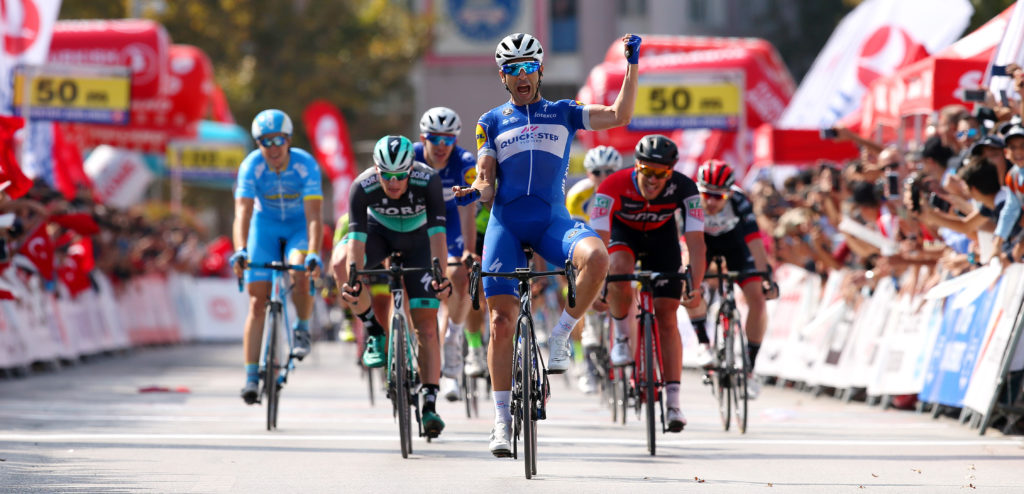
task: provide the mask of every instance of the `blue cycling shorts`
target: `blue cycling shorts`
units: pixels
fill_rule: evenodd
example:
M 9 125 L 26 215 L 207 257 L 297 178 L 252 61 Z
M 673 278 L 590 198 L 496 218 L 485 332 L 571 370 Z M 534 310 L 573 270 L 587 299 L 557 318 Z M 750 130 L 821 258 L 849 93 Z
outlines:
M 484 238 L 482 265 L 484 271 L 495 272 L 510 272 L 519 267 L 526 267 L 526 260 L 522 248 L 524 244 L 532 247 L 537 254 L 556 266 L 563 266 L 566 259 L 571 259 L 576 245 L 582 238 L 599 237 L 585 222 L 572 219 L 564 207 L 552 207 L 536 196 L 524 196 L 503 205 L 494 205 Z M 483 282 L 485 297 L 499 295 L 517 295 L 517 280 L 493 277 L 484 277 Z
M 263 264 L 277 260 L 281 260 L 280 241 L 285 240 L 286 260 L 291 254 L 295 249 L 304 255 L 308 246 L 308 234 L 305 221 L 283 222 L 265 218 L 258 215 L 254 215 L 250 224 L 250 228 L 247 242 L 248 258 L 248 263 Z M 272 270 L 264 268 L 253 268 L 245 271 L 245 279 L 247 283 L 259 281 L 270 281 L 272 277 Z

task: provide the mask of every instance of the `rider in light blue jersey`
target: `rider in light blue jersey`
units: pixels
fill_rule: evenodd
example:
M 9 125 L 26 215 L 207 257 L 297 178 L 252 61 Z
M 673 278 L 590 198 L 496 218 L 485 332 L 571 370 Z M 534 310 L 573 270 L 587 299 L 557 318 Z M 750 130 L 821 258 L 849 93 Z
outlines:
M 462 123 L 457 113 L 447 107 L 435 107 L 427 110 L 422 116 L 419 124 L 421 141 L 413 144 L 416 161 L 425 163 L 438 172 L 443 187 L 447 220 L 446 235 L 448 254 L 446 275 L 452 284 L 453 291 L 442 308 L 441 322 L 444 327 L 443 363 L 440 393 L 451 402 L 459 399 L 460 391 L 457 379 L 461 378 L 463 363 L 463 331 L 470 306 L 467 271 L 462 262 L 467 258 L 474 255 L 476 243 L 475 205 L 458 206 L 455 202 L 452 186 L 466 186 L 475 180 L 475 159 L 474 154 L 454 144 L 462 129 Z M 477 347 L 469 357 L 484 360 L 483 347 Z
M 258 363 L 267 302 L 271 288 L 271 270 L 258 268 L 245 271 L 247 263 L 261 264 L 279 260 L 281 253 L 281 241 L 285 241 L 285 252 L 288 264 L 305 265 L 318 273 L 321 262 L 317 252 L 323 229 L 321 217 L 322 193 L 320 169 L 317 163 L 307 151 L 290 147 L 293 126 L 289 116 L 280 110 L 270 109 L 257 114 L 252 124 L 252 134 L 259 147 L 248 155 L 240 165 L 235 194 L 235 216 L 233 226 L 233 241 L 236 251 L 230 258 L 236 276 L 245 276 L 250 299 L 243 343 L 245 354 L 246 382 L 240 394 L 247 404 L 255 403 L 258 396 Z M 313 300 L 307 290 L 295 289 L 292 293 L 298 319 L 294 328 L 293 355 L 300 360 L 310 351 L 309 322 Z M 294 271 L 290 275 L 295 286 L 308 286 L 307 273 Z
M 637 90 L 638 55 L 641 42 L 639 36 L 627 35 L 622 38 L 628 64 L 622 87 L 612 106 L 594 104 L 584 105 L 571 100 L 549 101 L 539 96 L 543 68 L 543 49 L 539 41 L 529 34 L 517 33 L 506 37 L 498 44 L 495 55 L 499 77 L 510 96 L 510 101 L 482 115 L 476 128 L 478 176 L 471 187 L 455 189 L 461 203 L 477 199 L 494 203 L 484 240 L 482 268 L 488 271 L 511 271 L 526 264 L 521 245 L 529 245 L 547 261 L 558 264 L 569 258 L 579 271 L 577 282 L 577 306 L 564 310 L 549 338 L 549 374 L 566 372 L 569 362 L 568 337 L 575 324 L 597 297 L 608 269 L 608 253 L 601 240 L 584 222 L 572 220 L 565 206 L 564 182 L 567 170 L 571 140 L 577 130 L 602 130 L 627 124 L 632 116 Z M 496 413 L 490 444 L 491 453 L 500 457 L 511 456 L 509 404 L 513 347 L 514 322 L 519 309 L 514 280 L 484 278 L 484 289 L 491 316 L 491 338 L 489 358 Z

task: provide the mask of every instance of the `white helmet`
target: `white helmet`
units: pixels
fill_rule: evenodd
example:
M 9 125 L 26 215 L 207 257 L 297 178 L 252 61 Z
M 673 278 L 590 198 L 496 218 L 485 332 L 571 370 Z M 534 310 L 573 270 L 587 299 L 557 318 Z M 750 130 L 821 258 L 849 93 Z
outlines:
M 401 172 L 409 170 L 412 166 L 414 153 L 412 145 L 410 140 L 403 136 L 388 135 L 381 138 L 376 144 L 373 153 L 373 160 L 378 169 L 385 172 Z
M 452 134 L 456 135 L 460 134 L 462 126 L 459 116 L 452 110 L 446 107 L 435 107 L 426 111 L 423 115 L 419 123 L 421 133 L 431 133 Z
M 609 167 L 613 170 L 618 170 L 622 168 L 623 162 L 621 155 L 617 150 L 610 146 L 601 145 L 591 149 L 585 155 L 583 166 L 589 172 L 602 167 Z
M 522 58 L 531 58 L 543 64 L 543 49 L 540 42 L 536 38 L 529 34 L 521 33 L 516 33 L 507 36 L 501 40 L 497 46 L 495 53 L 496 62 L 499 67 L 512 60 Z

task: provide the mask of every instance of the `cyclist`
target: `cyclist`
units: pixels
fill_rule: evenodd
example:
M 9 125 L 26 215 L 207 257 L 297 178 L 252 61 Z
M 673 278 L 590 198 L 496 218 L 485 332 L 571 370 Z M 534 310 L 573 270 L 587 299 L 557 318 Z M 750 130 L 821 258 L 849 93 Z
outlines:
M 248 263 L 261 264 L 279 260 L 281 239 L 285 240 L 287 261 L 291 264 L 305 264 L 318 274 L 321 261 L 317 253 L 323 230 L 321 217 L 322 191 L 320 169 L 315 159 L 307 151 L 291 147 L 292 121 L 282 110 L 268 109 L 258 113 L 251 124 L 251 133 L 259 146 L 240 163 L 235 194 L 235 213 L 233 225 L 233 242 L 236 250 L 230 259 L 235 275 L 246 279 L 249 296 L 249 308 L 243 341 L 245 356 L 246 382 L 240 393 L 246 404 L 254 404 L 258 397 L 258 363 L 267 302 L 271 288 L 271 270 L 260 268 L 245 270 Z M 300 360 L 310 351 L 309 323 L 313 299 L 306 289 L 294 289 L 292 295 L 298 318 L 293 327 L 293 355 Z M 308 278 L 305 272 L 291 271 L 291 278 L 295 287 L 307 286 Z
M 682 226 L 692 272 L 693 286 L 700 286 L 704 273 L 704 214 L 697 186 L 691 179 L 672 169 L 678 159 L 678 149 L 670 139 L 662 135 L 653 134 L 642 137 L 635 149 L 635 164 L 632 170 L 622 170 L 611 175 L 599 186 L 592 210 L 592 225 L 608 246 L 611 259 L 609 274 L 630 274 L 639 259 L 642 269 L 660 272 L 679 272 L 682 265 L 682 255 L 676 227 L 675 210 L 681 210 Z M 658 326 L 662 356 L 668 427 L 669 432 L 680 432 L 687 423 L 680 407 L 679 393 L 682 364 L 682 349 L 676 316 L 682 294 L 682 280 L 656 280 L 653 288 L 655 317 Z M 608 283 L 607 300 L 613 323 L 614 342 L 610 354 L 612 364 L 618 366 L 627 365 L 633 360 L 629 342 L 635 322 L 627 317 L 633 299 L 633 285 L 628 282 Z M 686 294 L 687 306 L 697 306 L 701 301 L 694 290 Z
M 442 323 L 446 320 L 444 336 L 441 393 L 449 402 L 459 399 L 460 390 L 456 379 L 461 376 L 463 363 L 462 347 L 463 333 L 470 304 L 468 293 L 468 272 L 462 261 L 473 254 L 476 246 L 475 217 L 476 205 L 459 206 L 455 204 L 452 187 L 469 185 L 475 177 L 475 160 L 473 154 L 454 144 L 462 129 L 461 118 L 452 110 L 445 107 L 434 107 L 424 113 L 419 123 L 420 142 L 414 144 L 415 159 L 428 165 L 439 173 L 444 191 L 447 218 L 446 229 L 448 264 L 446 275 L 452 284 L 453 290 L 445 305 L 447 317 L 442 316 Z
M 386 333 L 374 315 L 369 290 L 362 290 L 358 296 L 353 296 L 354 288 L 348 285 L 348 263 L 353 262 L 358 270 L 379 265 L 393 252 L 401 252 L 407 267 L 430 267 L 432 257 L 446 259 L 445 209 L 440 177 L 433 169 L 422 163 L 414 163 L 412 143 L 405 136 L 388 136 L 382 138 L 376 143 L 373 153 L 375 167 L 365 170 L 354 181 L 350 193 L 349 232 L 344 242 L 347 247 L 332 252 L 331 269 L 341 287 L 341 298 L 361 320 L 368 335 L 363 356 L 363 364 L 371 368 L 384 366 L 386 361 Z M 438 287 L 428 275 L 408 274 L 404 280 L 412 322 L 418 341 L 419 368 L 422 381 L 422 424 L 427 436 L 436 437 L 445 426 L 435 408 L 441 364 L 437 326 L 438 293 L 443 299 L 450 284 L 444 279 Z
M 596 299 L 607 271 L 608 255 L 599 238 L 585 223 L 571 219 L 565 207 L 564 184 L 572 136 L 578 129 L 601 130 L 627 124 L 632 116 L 637 90 L 637 77 L 640 37 L 626 34 L 622 39 L 628 64 L 621 89 L 612 106 L 593 104 L 585 106 L 572 100 L 548 101 L 540 96 L 544 52 L 540 42 L 530 34 L 516 33 L 505 37 L 498 44 L 495 54 L 499 78 L 510 96 L 508 101 L 482 115 L 476 127 L 478 176 L 470 188 L 458 188 L 456 193 L 462 203 L 479 200 L 494 203 L 485 236 L 482 265 L 486 271 L 512 270 L 527 265 L 521 245 L 531 245 L 541 257 L 550 261 L 570 259 L 579 270 L 576 308 L 565 308 L 549 339 L 550 357 L 548 371 L 555 374 L 566 372 L 569 360 L 568 335 L 588 306 Z M 488 352 L 496 414 L 489 450 L 496 456 L 511 457 L 509 400 L 510 396 L 514 325 L 519 309 L 515 280 L 487 276 L 483 283 L 491 318 L 491 338 Z
M 601 145 L 591 149 L 585 155 L 583 165 L 588 175 L 575 183 L 566 194 L 566 207 L 572 218 L 590 223 L 590 212 L 595 192 L 605 178 L 623 167 L 623 160 L 619 152 L 613 147 Z M 581 344 L 587 354 L 602 346 L 600 331 L 603 313 L 588 309 L 582 321 Z M 591 394 L 597 392 L 598 374 L 591 359 L 585 359 L 586 368 L 580 377 L 579 386 L 584 393 Z
M 725 161 L 713 159 L 707 161 L 698 170 L 696 182 L 705 206 L 704 230 L 708 261 L 715 256 L 724 256 L 728 270 L 739 272 L 752 271 L 768 271 L 770 267 L 751 202 L 735 182 L 733 171 Z M 758 283 L 763 280 L 758 276 L 747 276 L 739 281 L 748 307 L 748 312 L 744 326 L 746 332 L 750 369 L 754 367 L 767 324 L 766 299 L 778 298 L 778 286 L 772 281 Z M 699 306 L 686 308 L 700 345 L 705 346 L 711 344 L 706 329 L 707 304 L 701 298 Z M 748 398 L 753 399 L 759 394 L 760 384 L 751 375 L 748 380 L 747 389 Z

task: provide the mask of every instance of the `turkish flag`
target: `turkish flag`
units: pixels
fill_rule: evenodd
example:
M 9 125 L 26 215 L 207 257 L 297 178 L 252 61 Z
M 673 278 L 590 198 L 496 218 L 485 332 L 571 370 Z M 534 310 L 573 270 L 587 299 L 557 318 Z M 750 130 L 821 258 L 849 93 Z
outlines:
M 60 279 L 67 287 L 72 297 L 77 297 L 77 295 L 91 287 L 91 281 L 87 272 L 79 262 L 77 258 L 69 255 L 65 258 L 63 264 L 57 268 L 57 274 Z
M 92 214 L 85 212 L 69 212 L 69 213 L 51 216 L 49 221 L 74 231 L 81 235 L 94 235 L 100 232 L 99 226 Z
M 54 245 L 46 231 L 45 224 L 40 226 L 30 235 L 22 246 L 19 252 L 31 261 L 42 277 L 46 280 L 52 280 L 54 272 Z
M 16 199 L 27 193 L 32 188 L 32 181 L 26 177 L 20 168 L 15 152 L 14 133 L 20 128 L 24 126 L 24 120 L 19 117 L 0 116 L 0 184 L 10 180 L 11 184 L 3 191 L 10 197 Z

